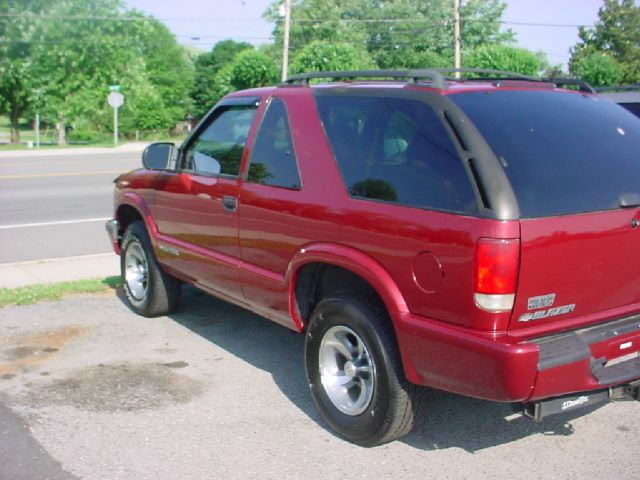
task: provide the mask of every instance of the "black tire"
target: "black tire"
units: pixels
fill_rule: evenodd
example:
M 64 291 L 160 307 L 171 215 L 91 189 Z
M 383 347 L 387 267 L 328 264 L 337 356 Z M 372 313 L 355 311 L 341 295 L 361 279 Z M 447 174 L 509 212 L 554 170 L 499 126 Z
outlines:
M 401 437 L 411 431 L 421 394 L 419 387 L 409 383 L 404 375 L 392 325 L 387 313 L 375 296 L 366 293 L 342 295 L 322 300 L 314 310 L 307 330 L 305 344 L 305 367 L 313 399 L 322 416 L 337 433 L 349 441 L 364 446 L 374 446 L 389 442 Z M 346 351 L 351 352 L 351 360 L 346 357 Z
M 154 254 L 147 230 L 142 222 L 134 222 L 127 227 L 122 240 L 120 265 L 123 288 L 129 306 L 137 313 L 146 317 L 154 317 L 168 314 L 175 310 L 179 301 L 181 290 L 181 283 L 162 270 Z

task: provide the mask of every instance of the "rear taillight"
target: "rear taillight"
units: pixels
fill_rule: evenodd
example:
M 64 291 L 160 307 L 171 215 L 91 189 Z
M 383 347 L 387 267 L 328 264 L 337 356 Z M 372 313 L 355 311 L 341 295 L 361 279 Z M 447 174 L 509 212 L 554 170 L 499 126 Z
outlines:
M 518 239 L 504 239 L 482 238 L 476 244 L 474 290 L 476 304 L 484 310 L 495 312 L 507 311 L 512 309 L 514 301 L 518 275 L 520 243 Z

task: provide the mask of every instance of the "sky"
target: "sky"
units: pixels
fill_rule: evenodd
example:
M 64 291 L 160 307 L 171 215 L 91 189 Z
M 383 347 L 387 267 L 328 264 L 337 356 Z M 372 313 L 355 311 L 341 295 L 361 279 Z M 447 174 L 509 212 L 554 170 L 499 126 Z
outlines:
M 127 5 L 154 16 L 165 23 L 176 36 L 179 43 L 194 46 L 207 52 L 216 42 L 226 39 L 249 42 L 257 45 L 269 42 L 273 26 L 263 19 L 262 14 L 273 0 L 125 0 Z M 592 26 L 597 20 L 598 9 L 602 6 L 604 0 L 503 0 L 508 5 L 503 18 L 505 26 L 516 32 L 518 45 L 533 51 L 542 51 L 546 53 L 551 64 L 561 64 L 566 67 L 570 54 L 569 49 L 578 42 L 578 25 Z

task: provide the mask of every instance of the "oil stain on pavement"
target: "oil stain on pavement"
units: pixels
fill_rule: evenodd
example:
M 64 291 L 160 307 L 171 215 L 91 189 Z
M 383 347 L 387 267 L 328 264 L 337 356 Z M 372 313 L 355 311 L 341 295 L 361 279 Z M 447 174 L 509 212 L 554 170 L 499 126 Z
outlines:
M 55 404 L 72 406 L 82 410 L 98 412 L 126 412 L 158 408 L 166 405 L 187 403 L 202 393 L 203 388 L 201 383 L 187 376 L 175 372 L 176 368 L 187 366 L 186 362 L 174 362 L 180 365 L 148 363 L 100 365 L 86 367 L 68 373 L 63 379 L 52 379 L 52 382 L 37 388 L 27 394 L 27 402 L 33 404 Z

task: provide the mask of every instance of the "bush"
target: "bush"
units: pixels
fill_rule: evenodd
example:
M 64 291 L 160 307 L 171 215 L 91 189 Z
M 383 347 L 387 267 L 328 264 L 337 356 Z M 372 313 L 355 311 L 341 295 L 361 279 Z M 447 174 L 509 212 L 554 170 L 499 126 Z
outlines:
M 356 70 L 368 69 L 373 68 L 374 63 L 368 53 L 364 50 L 360 50 L 352 46 L 344 44 L 332 44 L 320 42 L 314 42 L 305 47 L 293 56 L 290 68 L 290 72 L 294 73 L 300 73 L 320 71 L 333 71 Z
M 594 52 L 579 59 L 571 65 L 571 69 L 574 74 L 585 81 L 594 86 L 598 86 L 615 85 L 619 84 L 623 77 L 624 73 L 623 69 L 617 61 L 604 53 Z
M 483 45 L 474 50 L 463 59 L 463 63 L 465 67 L 485 69 L 491 69 L 508 71 L 530 76 L 537 76 L 543 68 L 543 62 L 541 58 L 529 50 L 501 45 Z
M 85 129 L 71 129 L 67 134 L 67 139 L 69 142 L 84 143 L 95 143 L 104 142 L 108 141 L 113 138 L 112 135 L 107 132 L 100 132 L 95 130 Z

